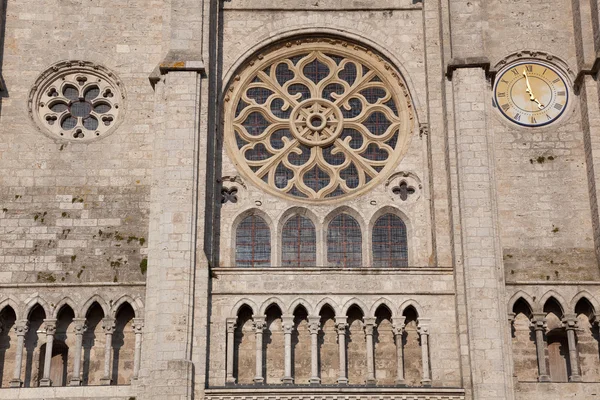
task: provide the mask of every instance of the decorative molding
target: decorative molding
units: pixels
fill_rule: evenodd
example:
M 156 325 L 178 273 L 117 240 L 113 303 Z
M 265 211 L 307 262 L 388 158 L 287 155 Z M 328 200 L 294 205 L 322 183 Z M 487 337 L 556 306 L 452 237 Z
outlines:
M 391 399 L 402 400 L 465 400 L 465 394 L 464 389 L 454 388 L 406 388 L 402 387 L 394 388 L 376 388 L 355 387 L 345 386 L 320 388 L 316 386 L 281 389 L 283 388 L 217 388 L 205 389 L 205 400 L 313 400 L 323 398 L 330 400 L 387 400 Z
M 600 73 L 600 56 L 597 56 L 592 65 L 588 64 L 583 66 L 578 72 L 575 78 L 574 83 L 574 89 L 576 93 L 580 93 L 579 92 L 584 81 L 584 77 L 587 75 L 594 76 Z
M 458 69 L 473 68 L 480 68 L 484 70 L 487 76 L 490 69 L 490 62 L 488 58 L 482 56 L 480 57 L 454 58 L 449 61 L 447 65 L 446 71 L 446 75 L 449 80 L 452 80 L 453 75 L 454 71 Z

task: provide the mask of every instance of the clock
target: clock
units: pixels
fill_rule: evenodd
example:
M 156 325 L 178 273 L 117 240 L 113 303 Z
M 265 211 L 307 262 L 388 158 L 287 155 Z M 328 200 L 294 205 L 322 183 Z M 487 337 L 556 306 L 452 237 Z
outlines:
M 517 124 L 529 127 L 537 127 L 547 125 L 559 119 L 567 107 L 569 99 L 569 89 L 565 79 L 558 69 L 549 64 L 536 61 L 530 61 L 510 65 L 499 72 L 494 88 L 494 97 L 496 106 L 504 117 Z

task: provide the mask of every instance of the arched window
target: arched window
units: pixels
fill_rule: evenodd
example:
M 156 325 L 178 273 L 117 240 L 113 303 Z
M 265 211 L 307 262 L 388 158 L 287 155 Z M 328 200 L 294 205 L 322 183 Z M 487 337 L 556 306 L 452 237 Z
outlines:
M 299 215 L 295 215 L 284 224 L 282 235 L 282 265 L 286 267 L 302 267 L 315 266 L 316 260 L 316 235 L 314 225 L 310 219 Z
M 407 232 L 405 224 L 398 216 L 389 213 L 380 217 L 376 222 L 373 228 L 372 250 L 373 252 L 373 267 L 404 267 L 408 266 Z
M 354 218 L 347 214 L 340 214 L 329 223 L 327 237 L 327 258 L 329 266 L 348 267 L 360 267 L 362 263 L 362 239 L 360 226 Z
M 270 266 L 271 256 L 270 229 L 266 222 L 260 217 L 255 215 L 251 215 L 242 220 L 238 226 L 236 233 L 236 267 L 266 267 Z

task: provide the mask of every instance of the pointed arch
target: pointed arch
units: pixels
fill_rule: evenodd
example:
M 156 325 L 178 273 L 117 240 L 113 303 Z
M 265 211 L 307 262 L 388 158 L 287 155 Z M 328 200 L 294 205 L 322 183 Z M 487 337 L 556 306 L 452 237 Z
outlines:
M 120 308 L 126 303 L 130 305 L 134 312 L 135 318 L 141 318 L 141 311 L 143 307 L 140 307 L 141 300 L 138 298 L 135 299 L 128 295 L 123 295 L 112 303 L 111 317 L 115 318 Z
M 367 315 L 369 311 L 369 308 L 359 299 L 355 297 L 353 297 L 353 298 L 347 301 L 342 308 L 342 311 L 341 316 L 346 316 L 347 313 L 350 308 L 354 305 L 356 305 L 362 312 L 363 316 Z
M 567 309 L 568 310 L 567 306 L 568 304 L 562 296 L 555 291 L 553 290 L 549 290 L 540 298 L 539 303 L 540 307 L 538 309 L 543 310 L 546 304 L 550 299 L 550 298 L 554 298 L 554 299 L 560 307 L 563 314 L 563 316 Z
M 286 310 L 286 308 L 282 300 L 276 297 L 271 297 L 269 298 L 263 302 L 259 310 L 259 315 L 261 316 L 265 316 L 267 310 L 271 305 L 275 304 L 278 306 L 282 313 Z
M 576 294 L 571 301 L 569 308 L 569 312 L 574 312 L 577 305 L 581 299 L 585 299 L 589 302 L 592 307 L 594 313 L 598 313 L 600 310 L 600 305 L 593 295 L 586 290 L 582 290 Z
M 298 298 L 294 300 L 293 300 L 288 309 L 287 310 L 286 314 L 291 315 L 293 315 L 299 305 L 302 305 L 305 309 L 307 311 L 308 315 L 313 315 L 313 309 L 309 302 L 306 300 L 302 298 Z
M 230 315 L 231 318 L 237 318 L 239 310 L 244 306 L 246 306 L 250 308 L 252 312 L 253 315 L 257 315 L 257 312 L 258 308 L 255 302 L 247 298 L 243 298 L 243 299 L 238 300 L 234 306 L 232 308 Z
M 537 307 L 539 305 L 535 301 L 530 295 L 523 291 L 520 290 L 513 294 L 510 298 L 507 304 L 507 311 L 510 315 L 513 311 L 514 306 L 519 299 L 522 299 L 529 307 L 533 314 L 541 310 Z
M 55 305 L 53 310 L 52 317 L 53 319 L 57 319 L 58 315 L 63 307 L 65 306 L 69 306 L 70 307 L 74 314 L 75 318 L 79 318 L 78 311 L 75 305 L 75 302 L 69 297 L 67 296 L 62 299 Z
M 336 316 L 341 316 L 342 314 L 338 304 L 330 298 L 329 299 L 328 297 L 323 299 L 318 303 L 314 309 L 315 315 L 316 316 L 320 315 L 322 308 L 326 305 L 330 307 L 334 312 Z
M 386 298 L 382 297 L 375 301 L 369 312 L 369 316 L 371 317 L 375 317 L 375 313 L 376 313 L 379 307 L 383 305 L 388 308 L 392 318 L 393 318 L 397 316 L 397 311 L 391 300 L 390 300 Z
M 108 305 L 104 299 L 98 294 L 95 294 L 89 298 L 84 304 L 81 308 L 79 314 L 80 315 L 85 317 L 90 309 L 94 303 L 98 303 L 98 304 L 102 309 L 105 317 L 111 315 Z
M 50 311 L 51 308 L 47 302 L 36 294 L 28 299 L 26 302 L 25 311 L 23 315 L 24 318 L 28 319 L 31 312 L 35 307 L 36 305 L 40 306 L 43 310 L 47 318 L 52 314 Z
M 401 304 L 398 310 L 398 315 L 403 315 L 407 308 L 412 307 L 415 311 L 417 313 L 417 317 L 422 318 L 424 317 L 423 309 L 422 307 L 417 301 L 410 299 L 411 300 L 407 300 Z
M 6 298 L 1 301 L 0 302 L 0 312 L 2 312 L 7 306 L 11 307 L 16 316 L 17 321 L 18 320 L 23 317 L 22 316 L 21 311 L 22 311 L 19 306 L 19 304 L 16 299 L 15 299 L 11 296 L 7 296 Z

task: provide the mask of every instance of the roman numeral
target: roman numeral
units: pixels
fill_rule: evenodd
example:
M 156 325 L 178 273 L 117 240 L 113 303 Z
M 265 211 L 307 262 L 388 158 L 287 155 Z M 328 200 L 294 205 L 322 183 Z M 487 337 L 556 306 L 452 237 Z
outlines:
M 564 105 L 558 103 L 557 102 L 554 106 L 555 109 L 559 110 L 559 111 L 563 109 Z
M 509 84 L 509 82 L 503 79 L 500 81 L 506 84 Z
M 515 68 L 514 68 L 510 71 L 512 71 L 514 75 L 519 75 L 519 73 L 517 69 Z
M 552 120 L 552 117 L 551 117 L 547 114 L 546 113 L 547 120 Z
M 504 92 L 500 93 L 498 93 L 497 96 L 500 97 L 506 97 L 506 93 Z
M 530 116 L 530 122 L 533 124 L 537 123 L 537 121 L 535 117 L 534 116 Z
M 560 78 L 557 78 L 551 82 L 556 83 L 560 82 Z
M 531 65 L 527 65 L 526 68 L 527 72 L 533 72 L 533 66 Z
M 558 94 L 556 95 L 561 96 L 566 96 L 566 92 L 564 91 L 560 91 L 556 93 Z
M 501 106 L 504 111 L 507 111 L 512 107 L 508 104 L 504 104 Z
M 516 114 L 514 117 L 514 118 L 516 121 L 520 121 L 521 119 L 521 114 Z
M 544 70 L 542 74 L 543 75 L 545 75 L 546 71 L 547 73 L 547 68 L 545 69 Z

